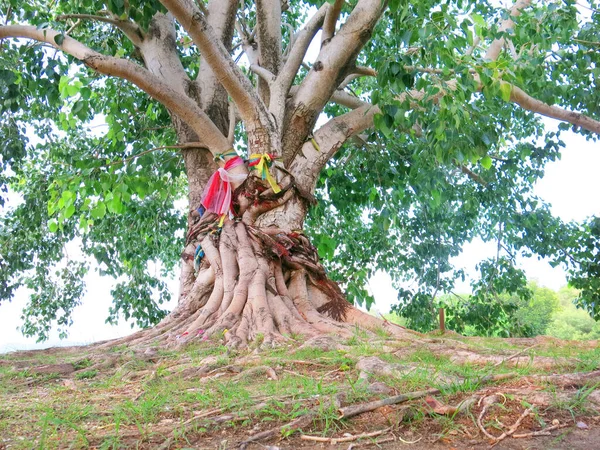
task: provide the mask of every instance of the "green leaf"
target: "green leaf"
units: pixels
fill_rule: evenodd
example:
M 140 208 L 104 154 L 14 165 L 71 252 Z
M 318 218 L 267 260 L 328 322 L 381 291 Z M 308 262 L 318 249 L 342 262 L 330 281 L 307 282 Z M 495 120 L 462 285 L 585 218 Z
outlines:
M 61 33 L 54 36 L 54 41 L 55 41 L 57 45 L 62 46 L 63 42 L 64 42 L 65 36 L 65 35 Z
M 100 219 L 104 217 L 106 213 L 106 206 L 103 202 L 99 202 L 91 211 L 91 216 L 96 219 Z
M 68 219 L 73 216 L 73 215 L 75 212 L 75 206 L 73 205 L 69 205 L 66 209 L 64 215 L 66 219 Z
M 489 157 L 491 156 L 485 155 L 480 161 L 480 163 L 484 169 L 488 170 L 491 168 L 492 164 L 492 159 Z
M 50 219 L 48 222 L 48 228 L 50 232 L 55 233 L 58 229 L 58 223 L 56 219 Z
M 484 18 L 479 14 L 478 13 L 474 13 L 470 15 L 474 23 L 480 27 L 484 28 L 486 25 Z
M 510 102 L 512 89 L 512 85 L 509 83 L 505 82 L 501 82 L 500 87 L 501 96 L 504 101 L 509 102 Z

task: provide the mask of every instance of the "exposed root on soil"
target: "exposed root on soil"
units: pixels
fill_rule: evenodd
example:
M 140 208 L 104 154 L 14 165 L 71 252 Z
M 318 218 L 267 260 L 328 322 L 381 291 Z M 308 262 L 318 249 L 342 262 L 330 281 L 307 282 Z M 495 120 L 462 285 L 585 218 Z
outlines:
M 185 264 L 193 265 L 190 256 L 196 245 L 201 245 L 204 255 L 196 277 L 191 270 L 184 270 L 186 274 L 193 273 L 184 281 L 179 306 L 154 328 L 138 332 L 128 337 L 101 344 L 99 348 L 122 345 L 138 348 L 160 345 L 180 346 L 196 339 L 223 338 L 229 348 L 247 347 L 251 341 L 264 346 L 272 346 L 301 337 L 305 339 L 324 334 L 332 334 L 345 338 L 352 336 L 356 326 L 371 331 L 384 330 L 392 336 L 401 339 L 412 339 L 417 334 L 358 310 L 348 303 L 337 283 L 329 279 L 319 260 L 316 249 L 301 232 L 288 232 L 275 228 L 261 228 L 238 221 L 226 220 L 221 228 L 214 228 L 214 218 L 210 217 L 191 228 L 183 260 Z
M 514 438 L 543 440 L 545 436 L 556 435 L 559 429 L 571 427 L 571 432 L 590 431 L 599 422 L 600 391 L 597 387 L 598 372 L 587 372 L 523 376 L 516 379 L 518 373 L 494 373 L 498 366 L 488 363 L 486 371 L 466 371 L 462 380 L 446 376 L 434 377 L 437 362 L 418 361 L 420 373 L 413 373 L 414 356 L 397 355 L 389 350 L 396 344 L 415 353 L 431 346 L 422 342 L 418 349 L 391 337 L 380 342 L 361 333 L 358 339 L 369 343 L 370 356 L 363 356 L 363 344 L 347 343 L 338 348 L 339 340 L 329 336 L 318 336 L 301 345 L 286 345 L 285 357 L 279 350 L 257 354 L 249 349 L 232 355 L 207 342 L 180 351 L 160 352 L 125 347 L 102 352 L 92 347 L 81 349 L 82 355 L 63 349 L 52 349 L 66 359 L 49 359 L 39 351 L 7 356 L 1 363 L 0 384 L 6 386 L 2 406 L 13 412 L 26 406 L 25 400 L 55 405 L 68 399 L 102 405 L 80 421 L 90 445 L 97 446 L 118 436 L 129 446 L 140 443 L 151 448 L 178 448 L 184 445 L 205 445 L 209 438 L 213 449 L 227 439 L 227 448 L 277 445 L 282 438 L 289 440 L 290 448 L 299 448 L 305 440 L 336 444 L 355 442 L 360 446 L 375 442 L 423 442 L 419 449 L 442 448 L 468 440 L 476 449 L 499 443 L 510 446 L 506 441 Z M 106 416 L 122 414 L 131 405 L 147 405 L 158 394 L 163 399 L 152 407 L 156 414 L 141 431 L 132 422 L 128 425 L 105 423 Z M 295 351 L 312 348 L 318 356 L 313 362 L 294 358 Z M 78 431 L 68 429 L 55 434 L 52 439 L 69 439 L 75 443 Z M 370 378 L 389 386 L 387 391 L 371 390 Z M 13 413 L 11 428 L 21 429 L 23 419 Z M 289 393 L 290 379 L 290 375 L 296 378 L 298 390 Z M 245 386 L 234 396 L 229 397 L 229 386 Z M 324 424 L 339 424 L 317 438 Z M 69 409 L 58 408 L 54 414 L 71 417 Z M 318 380 L 325 388 L 303 383 L 307 379 Z M 213 401 L 199 405 L 196 394 L 201 398 L 211 396 Z M 328 353 L 341 348 L 343 361 Z M 54 383 L 61 389 L 50 389 L 42 384 Z M 99 380 L 112 380 L 118 383 L 112 386 Z M 195 313 L 187 321 L 188 327 L 197 317 Z M 547 382 L 553 389 L 541 389 Z M 518 353 L 504 351 L 509 357 Z M 293 282 L 291 274 L 285 286 Z M 220 386 L 228 386 L 219 394 Z M 582 390 L 572 386 L 588 386 Z

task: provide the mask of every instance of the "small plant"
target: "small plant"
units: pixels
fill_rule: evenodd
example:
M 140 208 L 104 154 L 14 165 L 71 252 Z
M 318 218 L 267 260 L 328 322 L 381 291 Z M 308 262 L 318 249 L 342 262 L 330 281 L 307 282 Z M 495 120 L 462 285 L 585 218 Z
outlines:
M 87 379 L 91 379 L 96 377 L 98 373 L 98 370 L 94 369 L 95 370 L 90 370 L 82 372 L 79 372 L 75 374 L 75 378 L 79 380 Z
M 93 362 L 90 358 L 87 358 L 80 360 L 73 363 L 73 366 L 76 371 L 90 367 L 93 363 Z
M 251 349 L 254 350 L 258 348 L 260 348 L 264 341 L 264 334 L 262 333 L 257 333 L 255 339 L 250 346 Z

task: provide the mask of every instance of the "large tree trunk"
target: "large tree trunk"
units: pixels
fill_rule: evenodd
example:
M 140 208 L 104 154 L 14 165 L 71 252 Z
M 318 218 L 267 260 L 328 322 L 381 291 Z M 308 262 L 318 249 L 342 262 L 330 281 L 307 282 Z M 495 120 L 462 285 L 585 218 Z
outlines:
M 239 347 L 258 339 L 269 345 L 299 336 L 310 337 L 323 333 L 350 336 L 355 324 L 368 328 L 386 328 L 396 336 L 407 336 L 407 331 L 358 310 L 348 303 L 338 285 L 329 279 L 316 251 L 302 231 L 320 169 L 347 137 L 348 130 L 359 130 L 361 126 L 333 127 L 331 135 L 325 136 L 326 126 L 315 137 L 322 141 L 324 151 L 315 153 L 315 147 L 300 149 L 311 133 L 317 114 L 332 93 L 319 94 L 308 122 L 289 115 L 287 125 L 282 124 L 287 103 L 286 95 L 299 62 L 291 62 L 279 85 L 259 83 L 257 97 L 251 84 L 235 80 L 235 71 L 212 64 L 201 56 L 199 76 L 192 80 L 185 71 L 177 53 L 173 16 L 157 13 L 139 45 L 147 69 L 200 109 L 213 128 L 199 128 L 178 114 L 174 103 L 169 108 L 180 146 L 201 142 L 211 149 L 188 147 L 182 151 L 188 182 L 189 211 L 187 236 L 181 260 L 179 304 L 159 325 L 122 340 L 131 344 L 152 344 L 158 341 L 179 344 L 195 339 L 224 338 L 228 346 Z M 232 173 L 247 176 L 243 183 L 235 184 L 232 212 L 225 220 L 213 213 L 197 214 L 208 178 L 220 167 L 212 159 L 233 146 L 237 111 L 243 123 L 247 136 L 248 154 L 276 154 L 291 171 L 271 169 L 283 190 L 276 194 L 244 164 L 232 169 Z M 201 48 L 214 59 L 219 57 L 219 51 L 230 52 L 237 2 L 210 0 L 206 19 L 215 36 L 208 40 L 197 30 Z M 263 1 L 260 6 L 274 13 L 260 16 L 257 32 L 259 40 L 258 56 L 262 66 L 277 75 L 281 64 L 279 2 Z M 343 78 L 355 55 L 355 49 L 331 66 L 334 71 L 325 78 Z M 319 93 L 324 84 L 334 91 L 336 84 L 322 79 L 325 75 L 313 73 L 308 91 Z M 227 85 L 237 93 L 236 110 L 228 101 Z M 201 249 L 204 254 L 200 266 L 194 268 L 194 254 Z M 313 36 L 324 14 L 319 13 L 315 23 L 307 26 Z M 381 11 L 377 10 L 367 22 L 368 30 Z M 306 50 L 309 40 L 299 46 L 300 53 Z M 238 83 L 246 91 L 243 95 L 235 90 Z M 292 111 L 304 109 L 291 101 Z M 215 39 L 221 41 L 223 48 L 212 45 Z M 277 95 L 269 102 L 271 90 Z M 294 154 L 300 162 L 291 163 Z M 307 95 L 294 101 L 301 103 Z
M 193 212 L 200 205 L 190 204 L 190 223 L 185 248 L 182 254 L 181 289 L 178 306 L 155 328 L 134 335 L 124 340 L 132 344 L 153 345 L 157 342 L 178 345 L 197 339 L 223 339 L 229 347 L 244 347 L 254 340 L 266 345 L 273 345 L 293 339 L 304 339 L 323 334 L 334 334 L 338 337 L 351 337 L 356 325 L 367 330 L 384 329 L 396 337 L 405 338 L 412 336 L 409 331 L 360 311 L 348 303 L 338 285 L 328 277 L 315 248 L 301 230 L 307 210 L 307 200 L 299 197 L 288 177 L 282 181 L 283 191 L 276 195 L 271 193 L 260 179 L 251 174 L 235 191 L 234 214 L 219 226 L 220 218 L 208 212 L 201 217 Z M 205 254 L 197 272 L 194 268 L 193 256 L 199 245 Z M 193 195 L 194 187 L 190 186 L 190 200 L 198 199 L 197 195 Z
M 366 328 L 386 328 L 395 335 L 406 336 L 406 331 L 361 312 L 348 303 L 338 285 L 328 278 L 315 249 L 301 230 L 306 212 L 305 201 L 286 188 L 278 195 L 268 195 L 263 198 L 255 193 L 261 185 L 257 178 L 251 176 L 236 190 L 237 198 L 242 200 L 250 198 L 252 206 L 242 213 L 243 205 L 236 203 L 236 217 L 226 219 L 220 228 L 218 216 L 208 213 L 191 224 L 182 260 L 182 274 L 188 281 L 182 284 L 179 305 L 156 329 L 162 329 L 166 338 L 174 343 L 182 343 L 194 339 L 224 338 L 228 346 L 237 347 L 258 339 L 269 345 L 299 336 L 310 337 L 323 333 L 334 333 L 338 336 L 349 336 L 353 333 L 350 324 L 358 324 Z M 193 256 L 199 244 L 205 254 L 198 271 L 194 273 Z M 252 208 L 265 212 L 249 214 Z

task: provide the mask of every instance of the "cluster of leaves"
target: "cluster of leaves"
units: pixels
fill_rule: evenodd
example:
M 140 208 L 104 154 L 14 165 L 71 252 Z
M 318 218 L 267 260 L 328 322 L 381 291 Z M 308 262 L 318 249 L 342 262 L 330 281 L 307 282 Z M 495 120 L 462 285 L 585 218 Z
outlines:
M 107 320 L 114 322 L 121 316 L 134 319 L 139 326 L 153 325 L 167 313 L 160 305 L 171 298 L 164 280 L 172 271 L 181 251 L 181 243 L 175 234 L 185 226 L 185 217 L 174 205 L 174 200 L 183 196 L 186 187 L 181 156 L 171 151 L 141 153 L 156 146 L 173 144 L 174 136 L 168 113 L 164 108 L 121 80 L 101 78 L 96 74 L 73 64 L 71 58 L 31 43 L 6 41 L 0 60 L 0 135 L 5 143 L 0 154 L 1 203 L 6 206 L 0 222 L 0 301 L 11 299 L 21 286 L 33 292 L 23 314 L 23 333 L 44 339 L 54 323 L 64 333 L 85 290 L 83 283 L 88 267 L 72 261 L 53 278 L 54 268 L 65 264 L 67 245 L 75 243 L 82 258 L 92 257 L 100 273 L 120 280 L 113 291 L 114 303 Z M 117 54 L 132 48 L 120 35 L 101 25 L 84 24 L 77 32 L 89 39 L 87 44 L 109 54 Z M 69 2 L 58 2 L 51 15 L 39 10 L 35 3 L 13 6 L 11 20 L 42 25 L 62 12 L 74 10 Z M 92 2 L 83 2 L 77 13 L 94 12 Z M 150 18 L 156 9 L 147 1 L 146 14 Z
M 543 176 L 545 165 L 560 158 L 562 132 L 571 127 L 560 124 L 558 132 L 547 131 L 539 118 L 509 102 L 513 84 L 549 104 L 559 103 L 598 118 L 598 91 L 592 87 L 599 56 L 590 41 L 597 42 L 600 15 L 593 11 L 582 28 L 574 2 L 538 4 L 519 17 L 514 29 L 498 32 L 498 23 L 504 16 L 488 2 L 453 1 L 440 6 L 437 2 L 420 1 L 394 5 L 380 23 L 364 57 L 364 64 L 379 67 L 377 80 L 361 79 L 350 84 L 354 93 L 379 105 L 382 111 L 375 120 L 377 130 L 360 143 L 348 144 L 330 163 L 319 183 L 320 206 L 312 212 L 309 224 L 335 278 L 344 284 L 352 300 L 372 305 L 373 299 L 363 289 L 376 269 L 390 272 L 400 295 L 395 310 L 408 319 L 408 326 L 427 331 L 437 326 L 437 296 L 444 292 L 453 292 L 455 280 L 464 279 L 464 272 L 453 267 L 450 259 L 461 251 L 462 245 L 477 237 L 498 243 L 498 257 L 479 263 L 480 278 L 473 282 L 473 295 L 468 302 L 450 312 L 460 321 L 475 324 L 480 334 L 510 330 L 517 306 L 501 299 L 512 294 L 527 302 L 531 296 L 524 273 L 515 264 L 516 255 L 547 257 L 553 265 L 562 264 L 569 268 L 570 282 L 580 290 L 579 305 L 588 309 L 595 319 L 600 318 L 598 273 L 598 218 L 585 224 L 565 223 L 551 214 L 547 205 L 532 194 L 533 185 Z M 510 38 L 519 55 L 503 52 L 496 62 L 484 59 L 486 45 L 499 36 Z M 422 98 L 412 98 L 405 94 L 412 89 L 422 91 Z M 326 111 L 337 115 L 344 109 L 334 106 Z M 574 129 L 590 138 L 595 138 L 584 130 Z

